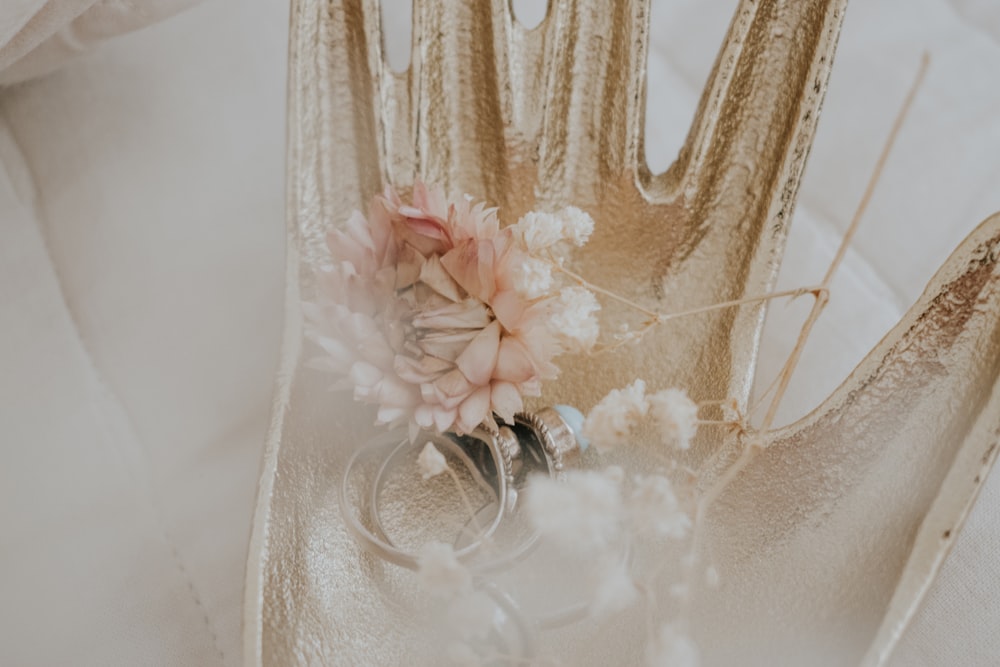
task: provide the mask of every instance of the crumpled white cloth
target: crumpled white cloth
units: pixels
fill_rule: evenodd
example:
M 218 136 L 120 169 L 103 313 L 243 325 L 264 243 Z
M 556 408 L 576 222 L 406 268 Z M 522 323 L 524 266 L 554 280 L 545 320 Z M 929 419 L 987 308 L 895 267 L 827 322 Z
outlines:
M 4 0 L 0 13 L 0 84 L 7 84 L 45 74 L 102 40 L 140 28 L 167 17 L 199 0 Z
M 149 29 L 116 40 L 47 77 L 0 92 L 0 665 L 239 665 L 240 612 L 245 554 L 282 319 L 284 121 L 287 3 L 274 0 L 213 0 Z M 1000 205 L 1000 6 L 990 0 L 857 0 L 850 5 L 818 136 L 807 169 L 780 280 L 784 288 L 815 283 L 833 254 L 924 49 L 932 51 L 932 70 L 884 175 L 866 221 L 834 285 L 833 300 L 807 349 L 783 416 L 789 420 L 804 413 L 830 392 L 901 315 L 962 237 Z M 926 666 L 997 664 L 1000 644 L 1000 475 L 993 474 L 893 664 Z M 654 166 L 665 167 L 679 146 L 735 2 L 654 0 L 649 72 L 648 151 Z M 43 54 L 76 51 L 67 35 L 89 42 L 129 24 L 88 23 L 87 31 L 68 30 L 54 13 L 140 6 L 141 2 L 5 0 L 0 17 L 0 80 L 20 79 L 55 63 Z M 807 304 L 773 305 L 764 337 L 760 376 L 769 381 L 796 332 Z M 406 0 L 391 0 L 388 42 L 394 57 L 406 53 Z M 48 22 L 30 48 L 11 39 L 41 14 Z

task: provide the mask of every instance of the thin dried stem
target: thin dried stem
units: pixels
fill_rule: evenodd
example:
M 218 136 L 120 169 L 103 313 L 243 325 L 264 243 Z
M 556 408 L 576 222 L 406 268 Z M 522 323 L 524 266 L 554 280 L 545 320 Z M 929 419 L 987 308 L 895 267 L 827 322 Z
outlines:
M 457 474 L 450 465 L 445 467 L 445 471 L 452 480 L 466 509 L 469 513 L 471 522 L 477 533 L 482 533 L 483 529 L 478 522 L 477 515 L 469 498 Z
M 567 268 L 550 257 L 550 262 L 555 269 L 570 278 L 579 285 L 592 291 L 603 295 L 638 311 L 656 320 L 660 318 L 662 314 L 644 307 L 637 303 L 608 289 L 603 288 L 592 283 L 582 276 Z
M 769 429 L 773 423 L 779 407 L 812 329 L 829 300 L 828 289 L 836 272 L 840 265 L 866 211 L 898 135 L 926 74 L 929 64 L 929 55 L 925 52 L 922 57 L 920 67 L 913 83 L 894 122 L 887 140 L 880 154 L 871 177 L 868 182 L 862 198 L 838 249 L 821 283 L 824 291 L 818 295 L 809 314 L 800 331 L 797 341 L 779 375 L 775 391 L 760 427 L 763 432 Z
M 779 298 L 789 297 L 794 298 L 807 294 L 813 294 L 817 299 L 827 292 L 827 288 L 820 286 L 784 290 L 761 295 L 732 300 L 686 310 L 669 313 L 657 313 L 644 309 L 621 297 L 614 295 L 617 300 L 625 304 L 639 309 L 645 314 L 650 315 L 652 319 L 630 337 L 623 339 L 612 344 L 600 347 L 594 350 L 594 354 L 603 353 L 615 350 L 627 344 L 634 343 L 641 339 L 646 333 L 656 326 L 673 319 L 715 311 L 745 305 L 764 302 Z M 611 296 L 613 292 L 598 288 L 588 283 L 584 286 L 595 291 Z M 728 399 L 721 399 L 720 403 Z
M 917 75 L 895 119 L 889 135 L 876 164 L 863 196 L 840 245 L 823 278 L 811 311 L 800 331 L 796 344 L 785 363 L 778 377 L 775 392 L 763 421 L 757 433 L 766 432 L 773 424 L 777 411 L 813 326 L 829 300 L 829 287 L 868 206 L 900 130 L 926 74 L 929 63 L 929 55 L 924 52 Z M 685 579 L 692 585 L 706 515 L 711 506 L 728 486 L 750 463 L 765 446 L 760 436 L 756 435 L 746 443 L 737 459 L 709 488 L 698 501 L 693 526 L 691 549 L 686 566 Z
M 602 353 L 615 350 L 627 344 L 637 342 L 649 331 L 658 325 L 670 320 L 749 304 L 765 302 L 778 298 L 789 297 L 794 298 L 810 293 L 819 300 L 821 293 L 828 291 L 826 285 L 784 290 L 761 295 L 726 301 L 676 312 L 659 312 L 645 307 L 632 300 L 613 291 L 596 285 L 579 274 L 566 267 L 549 253 L 548 260 L 554 270 L 564 274 L 579 285 L 629 307 L 645 315 L 650 318 L 641 329 L 629 337 L 612 344 L 600 347 L 593 353 Z

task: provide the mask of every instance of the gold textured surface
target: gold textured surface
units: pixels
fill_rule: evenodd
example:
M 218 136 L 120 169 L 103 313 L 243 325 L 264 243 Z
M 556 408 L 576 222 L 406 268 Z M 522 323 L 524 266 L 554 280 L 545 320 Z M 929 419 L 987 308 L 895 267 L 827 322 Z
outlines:
M 395 75 L 384 62 L 375 0 L 295 0 L 292 13 L 289 96 L 287 325 L 249 557 L 244 624 L 247 665 L 387 665 L 432 663 L 406 575 L 360 552 L 342 524 L 335 497 L 346 457 L 371 432 L 372 412 L 326 390 L 330 379 L 304 368 L 299 302 L 310 295 L 310 274 L 322 255 L 324 232 L 390 182 L 404 189 L 418 176 L 499 204 L 506 223 L 534 207 L 573 204 L 590 211 L 598 226 L 577 267 L 595 282 L 662 310 L 675 310 L 766 292 L 775 276 L 806 154 L 811 143 L 846 0 L 741 0 L 681 154 L 665 175 L 648 172 L 642 150 L 648 7 L 644 0 L 601 2 L 554 0 L 541 26 L 528 31 L 514 21 L 507 0 L 417 0 L 411 68 Z M 706 664 L 883 664 L 945 556 L 995 454 L 1000 407 L 994 391 L 1000 359 L 999 216 L 986 221 L 950 259 L 912 310 L 831 397 L 808 418 L 766 436 L 772 445 L 739 475 L 708 516 L 707 541 L 723 584 L 716 590 L 697 591 L 690 620 Z M 586 410 L 604 393 L 641 375 L 654 388 L 685 386 L 696 400 L 748 397 L 764 308 L 750 307 L 673 321 L 625 352 L 580 363 L 564 359 L 562 377 L 545 388 L 546 403 L 567 402 Z M 600 628 L 583 623 L 543 637 L 543 650 L 562 654 L 566 665 L 638 664 L 645 639 L 641 617 Z M 691 455 L 693 466 L 720 448 L 735 448 L 722 432 L 703 429 Z M 431 520 L 433 505 L 418 498 L 398 501 L 413 521 Z M 639 467 L 650 459 L 641 443 L 620 463 Z

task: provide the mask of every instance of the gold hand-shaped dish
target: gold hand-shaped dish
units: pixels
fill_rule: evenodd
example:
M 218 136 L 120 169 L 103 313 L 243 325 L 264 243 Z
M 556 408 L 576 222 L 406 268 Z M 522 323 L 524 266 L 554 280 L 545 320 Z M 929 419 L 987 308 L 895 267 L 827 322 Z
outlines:
M 508 223 L 535 207 L 576 205 L 592 213 L 597 227 L 578 264 L 590 279 L 655 309 L 673 311 L 765 293 L 773 283 L 847 0 L 741 0 L 686 143 L 674 165 L 665 174 L 650 174 L 642 151 L 648 9 L 646 0 L 594 3 L 554 0 L 540 26 L 529 31 L 514 20 L 508 1 L 417 0 L 411 68 L 401 75 L 391 72 L 383 58 L 376 0 L 294 0 L 292 13 L 289 104 L 287 325 L 248 564 L 244 633 L 247 664 L 415 664 L 423 658 L 422 627 L 409 611 L 395 572 L 360 549 L 341 520 L 336 487 L 354 447 L 372 435 L 373 413 L 327 392 L 328 379 L 304 366 L 300 302 L 311 297 L 326 230 L 390 183 L 404 190 L 418 177 L 495 203 Z M 799 423 L 761 436 L 767 446 L 732 480 L 706 517 L 705 540 L 722 585 L 692 592 L 691 629 L 707 664 L 884 664 L 933 578 L 995 457 L 1000 408 L 994 389 L 1000 369 L 999 216 L 982 224 L 942 268 L 914 308 L 826 402 Z M 758 304 L 671 321 L 620 354 L 563 364 L 561 378 L 545 386 L 545 400 L 588 408 L 609 390 L 641 376 L 656 385 L 685 387 L 697 400 L 731 397 L 746 407 L 765 307 Z M 637 664 L 644 644 L 642 621 L 626 618 L 621 623 L 571 625 L 540 640 L 567 665 Z M 690 464 L 732 459 L 738 436 L 706 429 L 691 449 Z M 621 462 L 641 468 L 651 455 L 639 442 Z M 419 498 L 407 510 L 421 521 Z

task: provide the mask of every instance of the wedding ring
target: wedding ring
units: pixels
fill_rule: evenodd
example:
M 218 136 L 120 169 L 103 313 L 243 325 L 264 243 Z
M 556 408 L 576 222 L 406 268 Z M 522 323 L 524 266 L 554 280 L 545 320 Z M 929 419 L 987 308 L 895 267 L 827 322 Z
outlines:
M 403 428 L 375 438 L 357 451 L 348 462 L 340 488 L 340 507 L 347 526 L 353 536 L 364 548 L 383 559 L 409 569 L 417 569 L 417 554 L 400 549 L 387 533 L 380 511 L 380 496 L 385 487 L 389 469 L 400 456 L 430 442 L 462 462 L 476 485 L 493 497 L 497 509 L 486 527 L 468 543 L 456 548 L 456 558 L 467 563 L 495 536 L 505 517 L 516 512 L 518 494 L 532 473 L 546 473 L 557 479 L 562 478 L 565 468 L 576 463 L 582 447 L 572 424 L 572 408 L 560 407 L 516 414 L 513 424 L 502 424 L 496 429 L 484 424 L 471 434 L 462 436 L 451 434 L 426 434 L 412 442 Z M 361 461 L 375 455 L 392 448 L 378 466 L 368 494 L 368 527 L 360 518 L 358 510 L 350 500 L 351 477 Z M 539 538 L 533 534 L 520 544 L 500 557 L 476 564 L 476 571 L 483 572 L 499 570 L 522 558 L 533 549 Z
M 405 429 L 399 429 L 373 439 L 354 453 L 346 464 L 339 492 L 340 510 L 349 531 L 362 547 L 380 558 L 405 568 L 416 570 L 418 565 L 417 554 L 400 549 L 385 535 L 381 520 L 378 516 L 377 499 L 387 463 L 399 452 L 413 446 Z M 352 474 L 362 461 L 392 446 L 390 456 L 380 464 L 369 502 L 376 502 L 368 509 L 374 530 L 367 528 L 357 514 L 357 509 L 351 501 L 350 494 Z M 483 533 L 469 544 L 456 550 L 455 555 L 461 561 L 468 561 L 496 532 L 503 520 L 508 502 L 509 487 L 506 470 L 499 475 L 496 490 L 497 512 Z M 503 469 L 505 457 L 500 434 L 494 430 L 482 427 L 464 438 L 472 438 L 483 443 L 489 452 L 497 468 Z M 435 441 L 446 446 L 449 436 L 439 435 L 427 435 L 417 442 Z

